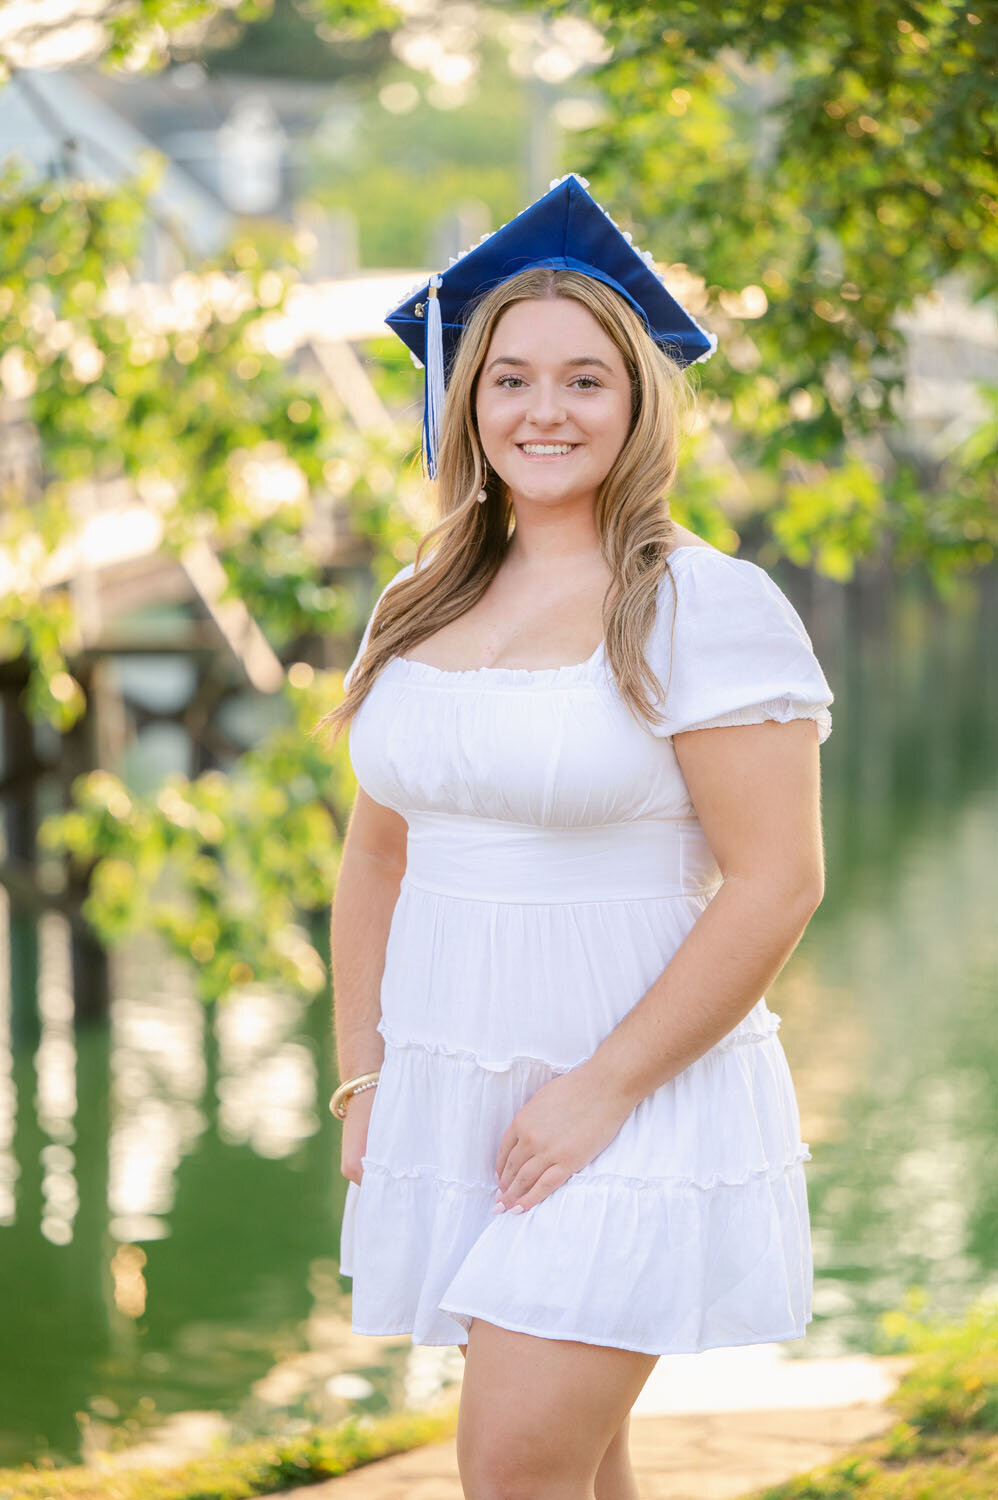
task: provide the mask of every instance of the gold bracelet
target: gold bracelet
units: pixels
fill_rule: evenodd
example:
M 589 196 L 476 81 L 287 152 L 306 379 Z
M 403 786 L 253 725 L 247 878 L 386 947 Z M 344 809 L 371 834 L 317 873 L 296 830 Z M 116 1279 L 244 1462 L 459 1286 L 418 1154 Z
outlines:
M 345 1118 L 347 1102 L 353 1094 L 376 1085 L 380 1076 L 379 1072 L 375 1071 L 356 1076 L 356 1077 L 341 1083 L 330 1099 L 329 1107 L 334 1116 L 341 1119 Z

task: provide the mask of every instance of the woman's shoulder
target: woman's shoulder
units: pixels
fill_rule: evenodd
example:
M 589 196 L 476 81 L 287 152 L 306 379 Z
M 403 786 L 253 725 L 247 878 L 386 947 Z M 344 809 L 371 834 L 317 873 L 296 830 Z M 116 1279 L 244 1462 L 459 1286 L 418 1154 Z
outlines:
M 763 566 L 714 548 L 690 545 L 675 549 L 675 561 L 664 571 L 660 603 L 646 654 L 663 687 L 669 682 L 667 735 L 686 728 L 756 721 L 757 717 L 817 717 L 822 739 L 831 731 L 827 707 L 834 699 L 816 656 L 808 631 L 795 606 Z
M 711 545 L 685 544 L 675 547 L 661 581 L 651 646 L 658 658 L 673 654 L 696 666 L 692 670 L 711 672 L 725 659 L 737 676 L 768 658 L 780 661 L 801 647 L 807 655 L 814 651 L 809 634 L 796 606 L 765 567 L 749 559 L 726 553 Z
M 725 552 L 711 544 L 698 541 L 677 544 L 667 556 L 668 567 L 664 569 L 661 583 L 664 588 L 669 577 L 683 579 L 685 597 L 694 595 L 705 602 L 715 599 L 719 602 L 740 599 L 749 605 L 761 594 L 787 601 L 785 594 L 765 567 L 748 558 Z
M 688 529 L 673 524 L 672 533 L 672 544 L 668 558 L 675 552 L 690 550 L 704 550 L 724 555 L 715 546 Z
M 722 591 L 731 584 L 757 584 L 763 579 L 771 579 L 766 570 L 750 560 L 724 551 L 692 533 L 680 534 L 666 557 L 667 566 L 662 571 L 661 586 L 666 587 L 670 578 L 684 577 L 709 588 L 712 582 Z
M 415 569 L 415 565 L 414 561 L 410 561 L 399 568 L 397 572 L 389 579 L 382 592 L 384 594 L 397 583 L 411 576 Z
M 759 565 L 748 559 L 726 552 L 692 533 L 688 533 L 680 536 L 667 555 L 666 560 L 671 566 L 675 558 L 676 563 L 688 561 L 695 565 L 709 558 L 714 560 L 723 567 L 733 565 L 738 569 L 755 569 L 760 572 L 766 572 Z

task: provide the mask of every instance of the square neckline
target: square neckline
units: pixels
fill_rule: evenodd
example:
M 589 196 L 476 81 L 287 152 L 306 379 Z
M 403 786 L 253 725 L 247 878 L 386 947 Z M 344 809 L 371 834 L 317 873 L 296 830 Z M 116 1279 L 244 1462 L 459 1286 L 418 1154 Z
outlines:
M 390 664 L 398 663 L 405 667 L 415 670 L 415 675 L 424 674 L 428 677 L 458 678 L 465 679 L 484 676 L 503 677 L 508 681 L 545 677 L 549 680 L 570 673 L 583 673 L 598 663 L 605 651 L 605 637 L 599 643 L 592 654 L 583 662 L 551 667 L 533 668 L 510 667 L 500 665 L 458 669 L 440 668 L 428 663 L 416 661 L 401 655 L 391 658 Z M 711 544 L 695 543 L 673 548 L 668 555 L 666 562 L 678 553 L 699 550 L 720 551 Z

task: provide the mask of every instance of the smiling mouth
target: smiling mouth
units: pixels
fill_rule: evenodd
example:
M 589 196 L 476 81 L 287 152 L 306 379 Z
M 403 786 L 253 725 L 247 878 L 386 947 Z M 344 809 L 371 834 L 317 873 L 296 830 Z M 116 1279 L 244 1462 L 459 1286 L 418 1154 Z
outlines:
M 541 446 L 552 448 L 560 451 L 537 453 L 528 452 L 524 444 L 517 444 L 519 451 L 527 458 L 533 460 L 548 460 L 559 459 L 570 456 L 581 444 L 560 445 L 550 444 Z

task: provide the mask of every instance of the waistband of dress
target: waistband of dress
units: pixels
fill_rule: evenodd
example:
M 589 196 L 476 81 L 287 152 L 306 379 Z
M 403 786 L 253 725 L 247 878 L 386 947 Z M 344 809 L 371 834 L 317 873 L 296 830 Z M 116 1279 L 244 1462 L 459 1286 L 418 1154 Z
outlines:
M 656 819 L 577 827 L 553 827 L 456 814 L 406 813 L 408 830 L 405 884 L 456 897 L 524 904 L 686 897 L 712 893 L 721 882 L 718 868 L 696 818 Z

